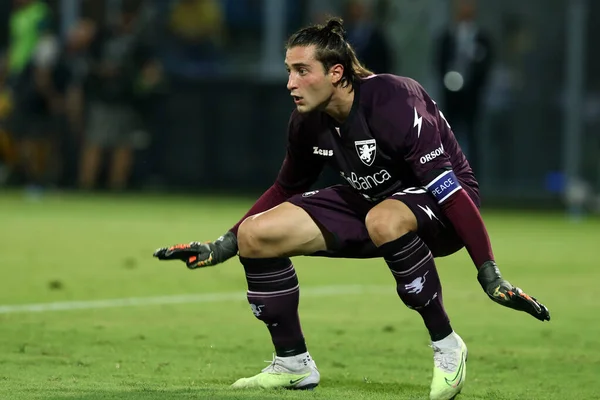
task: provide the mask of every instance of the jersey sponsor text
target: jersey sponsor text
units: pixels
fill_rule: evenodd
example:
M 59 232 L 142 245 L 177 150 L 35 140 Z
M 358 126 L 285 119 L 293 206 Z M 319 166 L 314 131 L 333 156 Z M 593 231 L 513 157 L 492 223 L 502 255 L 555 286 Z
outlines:
M 444 154 L 444 150 L 443 145 L 439 145 L 441 146 L 439 147 L 427 154 L 421 157 L 420 158 L 420 164 L 424 164 L 433 160 L 443 154 Z
M 352 187 L 357 190 L 368 190 L 378 186 L 389 180 L 391 177 L 390 173 L 387 170 L 383 169 L 371 175 L 363 176 L 358 176 L 355 172 L 351 172 L 349 176 L 342 172 L 340 173 L 343 178 L 347 180 Z

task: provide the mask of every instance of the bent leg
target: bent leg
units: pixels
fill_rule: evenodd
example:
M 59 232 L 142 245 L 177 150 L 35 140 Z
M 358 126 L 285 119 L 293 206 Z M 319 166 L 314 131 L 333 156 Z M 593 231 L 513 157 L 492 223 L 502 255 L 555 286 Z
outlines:
M 407 205 L 394 199 L 387 199 L 373 208 L 366 217 L 366 226 L 374 242 L 379 248 L 397 283 L 397 293 L 406 306 L 419 312 L 429 332 L 432 341 L 439 341 L 453 332 L 442 303 L 442 290 L 441 285 L 432 254 L 428 247 L 417 234 L 417 218 Z
M 434 261 L 434 256 L 425 242 L 418 233 L 436 232 L 440 235 L 431 235 L 430 242 L 448 241 L 453 242 L 453 236 L 444 224 L 440 210 L 427 192 L 417 193 L 420 189 L 416 189 L 411 193 L 398 194 L 395 198 L 385 200 L 370 211 L 366 219 L 367 228 L 373 240 L 377 244 L 397 283 L 397 293 L 406 306 L 417 311 L 421 316 L 429 332 L 434 352 L 434 368 L 429 399 L 438 400 L 454 398 L 462 389 L 466 375 L 466 361 L 467 349 L 463 341 L 452 329 L 442 301 L 442 288 Z M 455 244 L 448 245 L 444 244 L 438 247 L 444 249 L 452 248 Z
M 238 232 L 238 242 L 240 261 L 244 267 L 248 286 L 247 297 L 254 315 L 265 323 L 270 332 L 277 356 L 282 357 L 296 356 L 307 352 L 298 314 L 299 296 L 299 284 L 293 264 L 288 257 L 296 255 L 305 255 L 326 249 L 325 237 L 321 230 L 307 212 L 295 205 L 285 202 L 277 207 L 246 219 L 240 226 Z
M 296 196 L 291 199 L 299 205 L 286 202 L 263 213 L 247 218 L 240 226 L 238 232 L 238 244 L 240 260 L 244 267 L 248 286 L 247 297 L 254 315 L 267 325 L 277 355 L 272 364 L 253 377 L 240 379 L 232 385 L 238 388 L 262 388 L 283 387 L 295 389 L 309 389 L 318 385 L 320 378 L 319 371 L 307 350 L 298 314 L 299 296 L 299 283 L 290 256 L 324 253 L 332 248 L 332 237 L 337 228 L 332 225 L 325 226 L 316 215 L 324 216 L 334 214 L 331 220 L 335 220 L 336 212 L 332 210 L 343 206 L 341 198 L 336 195 L 338 189 L 325 189 L 309 200 L 310 206 L 301 200 L 304 196 Z M 354 218 L 354 223 L 364 226 L 363 222 L 358 218 Z
M 299 287 L 298 280 L 292 263 L 288 257 L 299 255 L 321 255 L 334 256 L 351 248 L 370 248 L 375 250 L 364 226 L 364 216 L 369 209 L 365 207 L 364 214 L 355 213 L 356 205 L 364 202 L 359 195 L 352 193 L 344 185 L 332 187 L 295 196 L 282 204 L 267 211 L 248 218 L 240 225 L 238 232 L 238 244 L 240 260 L 244 266 L 248 287 L 248 299 L 255 316 L 266 324 L 270 333 L 278 356 L 285 357 L 306 353 L 306 348 L 298 317 Z
M 326 235 L 317 224 L 305 210 L 289 202 L 285 202 L 267 211 L 247 218 L 240 226 L 238 232 L 238 245 L 240 257 L 251 258 L 263 258 L 286 257 L 305 255 L 327 250 Z

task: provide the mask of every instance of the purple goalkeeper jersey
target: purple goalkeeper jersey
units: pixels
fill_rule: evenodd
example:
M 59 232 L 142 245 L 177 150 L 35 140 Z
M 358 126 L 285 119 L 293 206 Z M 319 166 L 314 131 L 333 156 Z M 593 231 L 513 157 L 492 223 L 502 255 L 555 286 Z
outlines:
M 403 190 L 414 187 L 424 187 L 445 171 L 452 170 L 475 204 L 479 205 L 478 184 L 468 162 L 443 114 L 421 85 L 412 79 L 388 74 L 380 74 L 362 80 L 355 85 L 355 97 L 349 116 L 342 125 L 325 113 L 319 111 L 303 114 L 295 110 L 292 114 L 289 122 L 287 155 L 277 179 L 282 188 L 294 191 L 300 188 L 306 188 L 316 181 L 325 164 L 339 172 L 344 181 L 367 199 L 377 201 Z

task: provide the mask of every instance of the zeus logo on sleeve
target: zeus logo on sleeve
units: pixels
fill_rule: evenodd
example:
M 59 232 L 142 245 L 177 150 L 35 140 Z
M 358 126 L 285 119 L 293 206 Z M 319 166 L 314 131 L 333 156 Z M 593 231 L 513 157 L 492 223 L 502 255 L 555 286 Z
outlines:
M 450 196 L 461 188 L 461 186 L 453 171 L 450 170 L 443 173 L 429 183 L 426 187 L 433 195 L 436 199 L 438 203 L 442 203 L 444 201 Z
M 315 146 L 313 146 L 313 154 L 323 156 L 333 156 L 333 150 L 331 149 L 320 149 L 319 147 Z

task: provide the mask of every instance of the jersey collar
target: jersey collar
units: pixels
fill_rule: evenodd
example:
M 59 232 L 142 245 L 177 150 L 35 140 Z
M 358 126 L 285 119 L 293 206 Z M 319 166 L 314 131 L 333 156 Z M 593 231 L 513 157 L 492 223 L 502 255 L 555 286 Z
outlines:
M 360 101 L 360 91 L 361 81 L 357 80 L 353 85 L 354 95 L 352 106 L 348 116 L 345 121 L 341 124 L 331 117 L 327 115 L 330 124 L 333 131 L 336 131 L 339 127 L 340 134 L 343 138 L 345 132 L 349 129 L 355 116 L 358 112 Z

